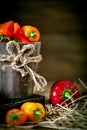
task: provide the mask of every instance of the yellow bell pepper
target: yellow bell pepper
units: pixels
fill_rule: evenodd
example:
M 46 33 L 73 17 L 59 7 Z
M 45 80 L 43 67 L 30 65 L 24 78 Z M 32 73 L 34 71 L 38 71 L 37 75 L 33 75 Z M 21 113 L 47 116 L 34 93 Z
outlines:
M 30 102 L 26 102 L 21 105 L 21 110 L 22 110 L 27 113 L 28 119 L 30 121 L 35 121 L 42 120 L 45 116 L 45 110 L 44 106 L 40 103 Z

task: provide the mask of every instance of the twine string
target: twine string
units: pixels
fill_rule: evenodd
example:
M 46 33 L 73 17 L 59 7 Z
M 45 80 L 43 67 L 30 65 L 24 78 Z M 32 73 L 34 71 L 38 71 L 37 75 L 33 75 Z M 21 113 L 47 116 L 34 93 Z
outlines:
M 19 43 L 18 43 L 15 41 L 9 41 L 6 45 L 6 49 L 8 53 L 8 55 L 0 54 L 0 62 L 11 62 L 8 65 L 4 64 L 6 65 L 2 65 L 2 69 L 5 70 L 7 68 L 11 67 L 15 70 L 21 73 L 21 76 L 24 77 L 28 75 L 28 73 L 31 77 L 38 92 L 39 91 L 43 91 L 45 86 L 47 85 L 47 83 L 46 79 L 42 76 L 38 74 L 29 67 L 29 63 L 39 63 L 42 59 L 42 58 L 41 54 L 35 55 L 37 56 L 32 56 L 33 52 L 34 54 L 35 49 L 35 45 L 31 44 L 22 45 L 24 46 L 21 48 Z M 12 47 L 12 44 L 15 48 L 15 52 L 14 49 Z

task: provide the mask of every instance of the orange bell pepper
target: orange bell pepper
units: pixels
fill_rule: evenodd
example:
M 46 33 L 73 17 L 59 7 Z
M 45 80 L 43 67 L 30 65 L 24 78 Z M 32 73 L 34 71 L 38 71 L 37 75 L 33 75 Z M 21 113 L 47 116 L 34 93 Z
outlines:
M 40 39 L 40 33 L 38 29 L 36 27 L 28 25 L 24 25 L 24 27 L 23 25 L 20 31 L 20 34 L 22 34 L 29 39 L 30 42 L 38 42 Z
M 44 106 L 40 103 L 30 102 L 26 102 L 21 105 L 21 110 L 22 110 L 27 113 L 28 119 L 30 121 L 35 121 L 42 120 L 44 118 L 45 114 L 45 110 Z
M 1 24 L 0 27 L 0 34 L 2 34 L 8 37 L 11 37 L 13 35 L 14 31 L 14 21 L 8 21 L 6 22 Z
M 11 109 L 7 111 L 5 119 L 6 119 L 6 123 L 12 126 L 17 126 L 21 125 L 25 123 L 27 119 L 27 114 L 23 111 L 17 108 L 12 108 L 14 109 Z

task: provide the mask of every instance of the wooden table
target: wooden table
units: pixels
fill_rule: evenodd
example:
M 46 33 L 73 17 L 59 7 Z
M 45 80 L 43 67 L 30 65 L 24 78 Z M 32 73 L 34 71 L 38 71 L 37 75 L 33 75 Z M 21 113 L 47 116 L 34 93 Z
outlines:
M 43 127 L 45 128 L 41 127 L 28 128 L 12 128 L 14 127 L 10 128 L 5 128 L 7 127 L 3 128 L 5 127 L 0 127 L 0 130 L 55 130 L 57 129 L 47 128 Z

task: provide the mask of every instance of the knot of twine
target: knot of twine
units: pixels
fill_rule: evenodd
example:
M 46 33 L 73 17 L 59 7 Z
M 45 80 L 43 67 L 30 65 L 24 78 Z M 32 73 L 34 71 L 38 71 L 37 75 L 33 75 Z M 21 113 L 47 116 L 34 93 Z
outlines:
M 35 45 L 31 44 L 22 45 L 24 46 L 21 48 L 19 43 L 18 43 L 15 41 L 9 41 L 6 45 L 6 49 L 8 53 L 8 55 L 0 54 L 0 62 L 10 62 L 10 64 L 8 65 L 3 65 L 2 68 L 4 70 L 9 67 L 11 67 L 15 70 L 21 73 L 22 78 L 23 77 L 29 74 L 30 76 L 33 80 L 35 86 L 38 92 L 39 91 L 43 91 L 45 86 L 47 85 L 47 83 L 46 79 L 42 76 L 38 74 L 29 67 L 29 63 L 37 63 L 41 61 L 42 59 L 42 58 L 41 54 L 39 54 L 36 56 L 30 56 L 34 53 L 35 49 Z M 12 48 L 12 45 L 14 45 L 14 46 L 16 50 L 15 52 Z

